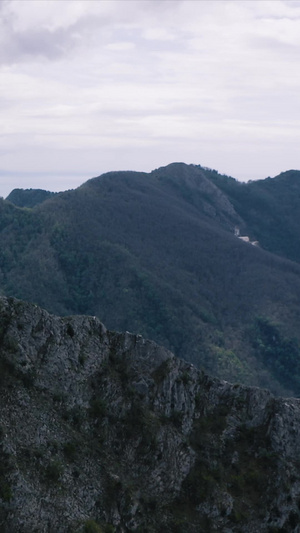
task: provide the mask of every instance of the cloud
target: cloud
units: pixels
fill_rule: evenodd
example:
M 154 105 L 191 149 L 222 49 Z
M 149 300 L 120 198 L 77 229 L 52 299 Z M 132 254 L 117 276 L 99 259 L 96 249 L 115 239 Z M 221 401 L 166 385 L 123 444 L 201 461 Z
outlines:
M 124 42 L 120 41 L 122 42 L 118 42 L 107 44 L 105 48 L 107 49 L 105 50 L 120 52 L 124 51 L 131 50 L 134 48 L 135 48 L 135 44 L 131 42 Z
M 62 171 L 69 177 L 75 168 L 95 175 L 115 167 L 116 161 L 125 168 L 135 168 L 135 157 L 146 170 L 177 159 L 212 166 L 237 177 L 242 170 L 242 156 L 237 157 L 237 151 L 245 154 L 245 164 L 251 177 L 261 177 L 274 149 L 274 162 L 278 157 L 278 146 L 282 140 L 279 172 L 286 156 L 286 167 L 297 166 L 292 153 L 298 141 L 300 76 L 299 69 L 300 2 L 276 1 L 245 2 L 241 0 L 203 1 L 151 1 L 129 0 L 44 2 L 11 0 L 0 2 L 0 57 L 1 71 L 0 102 L 2 123 L 0 145 L 2 149 L 1 165 L 3 170 L 21 172 L 22 168 L 36 173 L 47 165 L 52 173 Z
M 44 27 L 33 27 L 25 29 L 16 29 L 16 15 L 12 12 L 6 9 L 9 3 L 4 3 L 2 9 L 0 24 L 1 37 L 0 58 L 0 63 L 10 64 L 22 61 L 27 61 L 33 58 L 43 57 L 49 59 L 56 59 L 65 54 L 67 50 L 76 45 L 76 35 L 69 31 L 63 28 L 59 28 L 51 30 Z
M 158 27 L 159 28 L 152 27 L 154 28 L 147 29 L 144 31 L 143 36 L 144 39 L 151 40 L 156 41 L 154 40 L 163 41 L 173 41 L 177 38 L 176 37 L 175 33 L 169 31 L 164 28 Z
M 147 1 L 127 0 L 120 2 L 116 0 L 102 0 L 98 2 L 87 0 L 69 0 L 65 2 L 46 0 L 39 2 L 35 0 L 29 0 L 25 2 L 18 0 L 2 0 L 0 14 L 1 46 L 0 62 L 5 63 L 31 61 L 37 58 L 42 57 L 52 60 L 59 59 L 80 47 L 91 48 L 105 45 L 111 50 L 117 50 L 120 45 L 119 40 L 121 35 L 121 41 L 132 44 L 130 39 L 123 39 L 124 35 L 136 30 L 141 30 L 144 39 L 153 40 L 174 40 L 174 35 L 163 27 L 164 21 L 162 25 L 157 24 L 161 16 L 166 19 L 171 12 L 178 9 L 182 2 L 170 0 L 157 1 Z M 114 36 L 118 42 L 111 42 Z

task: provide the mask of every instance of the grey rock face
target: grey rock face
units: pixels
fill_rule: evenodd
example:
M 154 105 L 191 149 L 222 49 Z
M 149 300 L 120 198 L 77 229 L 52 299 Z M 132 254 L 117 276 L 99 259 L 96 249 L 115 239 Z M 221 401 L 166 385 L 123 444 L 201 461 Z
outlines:
M 210 378 L 191 365 L 174 357 L 170 352 L 139 336 L 110 332 L 94 317 L 55 318 L 36 306 L 11 299 L 1 298 L 0 305 L 0 528 L 4 533 L 61 532 L 159 532 L 202 532 L 212 531 L 252 532 L 299 531 L 300 515 L 300 402 L 294 399 L 275 399 L 268 391 L 236 385 Z

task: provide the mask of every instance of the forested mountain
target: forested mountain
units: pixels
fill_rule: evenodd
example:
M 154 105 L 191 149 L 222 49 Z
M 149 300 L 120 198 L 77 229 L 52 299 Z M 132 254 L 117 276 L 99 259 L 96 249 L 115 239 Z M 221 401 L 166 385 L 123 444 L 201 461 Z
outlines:
M 34 207 L 20 199 L 23 194 L 13 192 L 0 204 L 0 277 L 2 294 L 21 298 L 38 304 L 50 311 L 60 314 L 88 314 L 98 316 L 110 329 L 127 330 L 144 335 L 163 344 L 177 355 L 218 376 L 229 380 L 270 387 L 276 393 L 300 395 L 300 350 L 299 346 L 300 292 L 299 209 L 299 172 L 291 171 L 274 178 L 245 184 L 211 170 L 197 166 L 175 163 L 150 173 L 128 172 L 111 172 L 90 180 L 77 189 L 49 196 L 30 194 L 34 200 Z M 237 232 L 253 241 L 259 241 L 259 247 L 238 239 Z
M 299 244 L 300 230 L 300 171 L 291 170 L 283 173 L 276 177 L 246 183 L 242 183 L 212 171 L 203 172 L 227 195 L 235 209 L 242 217 L 245 222 L 250 233 L 258 239 L 264 249 L 283 256 L 294 261 L 300 262 L 300 248 Z
M 57 194 L 49 191 L 45 191 L 41 189 L 14 189 L 9 195 L 6 199 L 15 205 L 19 207 L 27 207 L 31 208 L 41 203 L 50 197 Z

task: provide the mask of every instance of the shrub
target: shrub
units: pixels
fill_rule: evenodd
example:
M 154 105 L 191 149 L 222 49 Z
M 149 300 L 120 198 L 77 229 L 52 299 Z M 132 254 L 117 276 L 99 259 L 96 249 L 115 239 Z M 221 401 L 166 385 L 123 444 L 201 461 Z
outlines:
M 63 472 L 63 467 L 60 461 L 56 460 L 50 462 L 46 468 L 45 474 L 47 479 L 52 482 L 57 482 L 62 474 Z
M 67 334 L 72 338 L 75 334 L 75 332 L 73 326 L 69 323 L 68 322 L 67 329 Z
M 104 533 L 102 527 L 93 520 L 91 519 L 90 519 L 85 522 L 83 532 L 86 533 Z
M 73 442 L 68 442 L 64 444 L 63 449 L 64 454 L 66 458 L 70 461 L 74 461 L 74 460 L 76 453 L 76 444 Z
M 100 419 L 104 417 L 106 413 L 106 401 L 101 398 L 95 398 L 90 401 L 90 413 L 93 417 L 98 418 Z

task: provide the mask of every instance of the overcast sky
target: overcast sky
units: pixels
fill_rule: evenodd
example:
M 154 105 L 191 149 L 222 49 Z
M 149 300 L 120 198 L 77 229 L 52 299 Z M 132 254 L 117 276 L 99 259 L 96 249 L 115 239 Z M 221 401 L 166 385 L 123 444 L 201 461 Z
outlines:
M 60 190 L 74 188 L 90 178 L 111 170 L 139 170 L 148 171 L 175 161 L 200 164 L 242 180 L 266 178 L 292 168 L 300 169 L 300 0 L 260 0 L 116 0 L 0 0 L 0 195 L 5 197 L 15 187 Z

